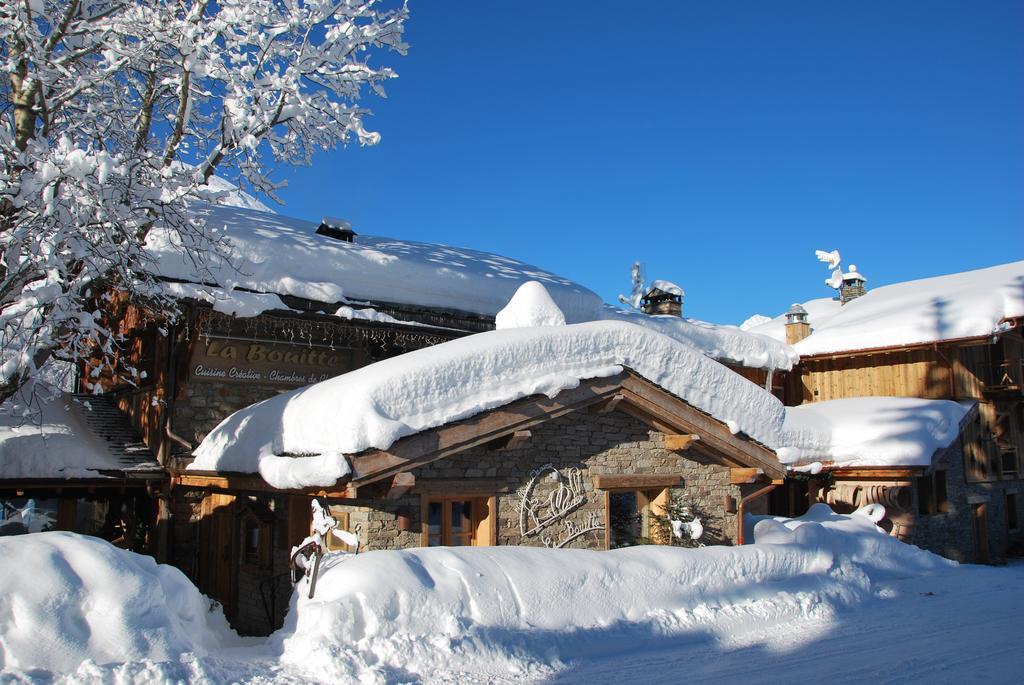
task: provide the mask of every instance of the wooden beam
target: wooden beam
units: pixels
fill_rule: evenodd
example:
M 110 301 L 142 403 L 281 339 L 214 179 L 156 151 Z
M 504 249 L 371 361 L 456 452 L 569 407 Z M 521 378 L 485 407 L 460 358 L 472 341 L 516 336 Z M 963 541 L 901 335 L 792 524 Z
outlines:
M 682 476 L 677 474 L 653 474 L 649 475 L 615 474 L 603 474 L 594 476 L 594 482 L 595 488 L 602 490 L 662 488 L 677 486 L 682 482 Z
M 701 449 L 727 464 L 731 462 L 737 466 L 763 468 L 764 472 L 774 478 L 784 478 L 785 469 L 771 450 L 751 440 L 739 438 L 731 433 L 724 424 L 631 372 L 623 382 L 623 393 L 628 404 L 640 409 L 666 424 L 674 426 L 674 433 L 695 433 L 701 435 Z
M 71 492 L 81 490 L 94 493 L 98 488 L 102 490 L 117 490 L 122 491 L 126 488 L 144 488 L 148 483 L 152 485 L 167 481 L 167 475 L 158 478 L 115 479 L 22 479 L 0 480 L 0 492 L 10 492 L 40 490 L 47 490 L 56 492 L 60 494 L 66 490 Z
M 385 499 L 393 500 L 401 498 L 405 494 L 415 485 L 416 481 L 414 474 L 407 472 L 400 472 L 394 476 L 390 487 L 385 496 Z
M 310 497 L 322 497 L 335 499 L 348 497 L 345 486 L 313 487 L 302 489 L 280 489 L 272 487 L 257 474 L 244 474 L 190 471 L 174 475 L 172 479 L 174 486 L 196 488 L 217 491 L 227 491 L 270 492 L 284 494 L 300 495 Z
M 408 470 L 490 442 L 509 433 L 522 430 L 583 408 L 607 398 L 618 390 L 625 373 L 612 377 L 585 381 L 576 388 L 562 392 L 555 398 L 535 396 L 489 411 L 478 414 L 468 419 L 406 437 L 398 441 L 386 450 L 372 450 L 350 457 L 353 468 L 352 481 L 360 485 L 388 478 L 398 472 Z
M 842 478 L 885 479 L 889 480 L 900 479 L 910 479 L 922 475 L 926 469 L 923 467 L 915 468 L 898 467 L 894 468 L 839 468 L 831 470 L 833 477 Z
M 489 496 L 497 494 L 504 494 L 513 492 L 516 488 L 504 479 L 500 480 L 495 478 L 457 478 L 453 479 L 418 479 L 412 492 L 423 494 L 454 494 L 470 496 Z
M 755 483 L 761 481 L 764 475 L 764 471 L 759 468 L 730 468 L 730 483 L 734 485 Z
M 623 400 L 623 396 L 620 394 L 616 394 L 608 399 L 590 406 L 589 411 L 594 414 L 601 414 L 613 411 L 619 403 Z
M 678 452 L 684 451 L 688 449 L 693 441 L 700 441 L 700 436 L 696 434 L 664 434 L 665 449 Z
M 525 447 L 530 443 L 533 433 L 529 430 L 518 430 L 487 443 L 487 449 L 494 451 L 508 451 Z

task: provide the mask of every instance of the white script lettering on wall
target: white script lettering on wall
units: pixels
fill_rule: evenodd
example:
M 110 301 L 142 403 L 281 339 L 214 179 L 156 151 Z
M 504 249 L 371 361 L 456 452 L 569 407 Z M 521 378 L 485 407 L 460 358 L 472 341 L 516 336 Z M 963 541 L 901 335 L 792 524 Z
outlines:
M 562 522 L 562 534 L 558 542 L 550 536 L 541 536 L 541 542 L 548 547 L 561 547 L 587 532 L 603 529 L 597 514 L 591 514 L 584 524 L 577 524 L 566 517 L 586 503 L 586 494 L 580 468 L 571 467 L 561 472 L 550 463 L 530 472 L 530 479 L 520 493 L 520 532 L 523 539 L 537 536 L 544 530 L 556 523 Z M 546 477 L 551 478 L 557 485 L 549 492 L 547 498 L 536 497 L 535 492 L 538 485 Z

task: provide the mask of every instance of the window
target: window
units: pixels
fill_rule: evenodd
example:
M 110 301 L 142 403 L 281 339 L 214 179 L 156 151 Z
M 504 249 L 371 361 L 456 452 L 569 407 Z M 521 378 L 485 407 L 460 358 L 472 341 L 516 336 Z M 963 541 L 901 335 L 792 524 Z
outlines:
M 253 517 L 245 517 L 243 527 L 243 562 L 246 564 L 255 565 L 259 564 L 260 558 L 260 552 L 261 530 L 260 522 Z
M 494 507 L 494 498 L 458 496 L 432 496 L 423 498 L 422 513 L 422 545 L 427 546 L 465 546 L 493 544 L 492 526 L 495 520 L 492 514 Z
M 337 529 L 345 531 L 354 532 L 350 526 L 350 513 L 347 511 L 340 511 L 338 507 L 334 506 L 328 506 L 329 512 L 338 524 Z M 335 551 L 354 552 L 355 549 L 346 544 L 335 535 L 331 534 L 326 536 L 325 540 L 326 546 L 329 551 Z M 311 523 L 310 525 L 310 532 L 312 532 Z
M 1017 455 L 1016 451 L 1009 450 L 1001 452 L 1001 469 L 1003 478 L 1010 479 L 1014 479 L 1018 477 Z
M 668 542 L 657 539 L 660 534 L 652 519 L 654 515 L 665 511 L 668 490 L 663 488 L 648 490 L 623 490 L 609 491 L 606 496 L 607 514 L 607 548 L 613 549 L 635 545 Z
M 0 534 L 10 535 L 48 531 L 58 529 L 59 507 L 59 500 L 52 498 L 41 499 L 20 497 L 0 499 Z
M 924 515 L 931 515 L 943 513 L 947 513 L 950 509 L 947 492 L 946 471 L 937 469 L 917 479 L 919 507 L 919 514 Z
M 272 514 L 261 503 L 252 501 L 240 508 L 236 521 L 238 537 L 236 543 L 239 549 L 239 560 L 243 566 L 267 569 L 271 567 L 272 539 L 273 535 L 272 530 L 273 521 Z

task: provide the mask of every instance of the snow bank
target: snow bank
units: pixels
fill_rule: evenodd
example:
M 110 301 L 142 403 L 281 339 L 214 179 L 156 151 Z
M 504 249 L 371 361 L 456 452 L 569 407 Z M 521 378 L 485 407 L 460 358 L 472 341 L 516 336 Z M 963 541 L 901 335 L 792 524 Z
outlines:
M 929 466 L 936 451 L 949 446 L 958 437 L 960 423 L 971 407 L 971 403 L 898 397 L 860 397 L 834 400 L 786 408 L 783 445 L 778 451 L 779 460 L 790 465 L 804 464 L 820 460 L 838 467 Z
M 1024 260 L 983 269 L 899 283 L 869 290 L 867 294 L 842 306 L 831 300 L 815 300 L 803 305 L 808 311 L 813 334 L 793 346 L 801 356 L 862 349 L 906 345 L 989 335 L 1004 318 L 1024 317 Z M 755 333 L 764 333 L 780 340 L 785 340 L 783 316 L 749 330 Z
M 277 488 L 331 485 L 349 472 L 344 456 L 372 448 L 385 449 L 399 438 L 476 414 L 534 394 L 553 395 L 578 385 L 581 380 L 615 375 L 626 367 L 724 422 L 734 420 L 738 429 L 770 447 L 780 443 L 785 408 L 775 397 L 687 345 L 653 330 L 622 322 L 604 321 L 572 325 L 507 329 L 477 334 L 394 357 L 305 388 L 282 394 L 236 412 L 218 425 L 197 448 L 190 469 L 261 474 L 266 481 Z
M 52 532 L 0 538 L 0 669 L 5 671 L 39 669 L 54 672 L 74 671 L 85 659 L 101 663 L 146 659 L 161 660 L 175 659 L 186 653 L 206 654 L 236 640 L 219 610 L 211 611 L 210 603 L 177 568 L 158 564 L 150 557 L 123 551 L 100 539 L 63 532 Z
M 101 478 L 100 470 L 160 470 L 159 465 L 154 462 L 142 463 L 132 466 L 122 462 L 123 455 L 113 452 L 109 443 L 95 434 L 88 425 L 84 415 L 89 409 L 66 392 L 49 401 L 41 400 L 30 407 L 13 400 L 0 406 L 0 477 L 9 479 L 24 478 Z
M 884 517 L 884 506 L 871 505 L 849 515 L 836 514 L 827 504 L 815 503 L 802 517 L 792 518 L 765 516 L 747 516 L 745 520 L 745 534 L 755 545 L 770 548 L 795 546 L 801 548 L 829 549 L 834 553 L 841 566 L 854 566 L 866 572 L 872 580 L 913 575 L 956 566 L 957 563 L 900 541 L 875 525 L 872 513 L 879 520 Z
M 705 635 L 730 647 L 771 640 L 773 626 L 832 617 L 843 609 L 872 599 L 872 585 L 882 579 L 930 573 L 951 567 L 953 563 L 888 537 L 863 515 L 841 516 L 815 508 L 790 529 L 772 520 L 757 526 L 763 540 L 743 547 L 678 548 L 646 546 L 604 552 L 526 548 L 435 548 L 367 553 L 354 557 L 328 559 L 312 600 L 297 591 L 283 631 L 277 634 L 282 664 L 323 682 L 415 680 L 438 669 L 457 671 L 464 664 L 488 664 L 493 673 L 508 677 L 530 675 L 582 656 L 629 651 L 652 637 Z
M 737 327 L 714 324 L 693 319 L 685 319 L 668 315 L 648 315 L 638 311 L 631 311 L 605 306 L 600 318 L 615 321 L 624 321 L 653 330 L 699 349 L 709 357 L 725 363 L 733 363 L 752 368 L 789 370 L 798 362 L 799 356 L 793 348 L 785 343 L 785 336 L 780 340 L 751 331 L 744 331 Z
M 594 320 L 602 305 L 600 298 L 587 288 L 533 266 L 505 257 L 467 249 L 359 234 L 353 244 L 316 234 L 317 223 L 237 207 L 210 206 L 197 210 L 206 219 L 208 228 L 217 229 L 229 244 L 233 264 L 214 261 L 208 272 L 198 275 L 190 258 L 171 242 L 167 231 L 153 230 L 146 244 L 154 260 L 154 270 L 162 276 L 192 283 L 210 283 L 229 293 L 239 288 L 265 294 L 292 295 L 326 303 L 366 300 L 456 310 L 491 316 L 496 315 L 522 283 L 533 280 L 542 282 L 569 321 Z

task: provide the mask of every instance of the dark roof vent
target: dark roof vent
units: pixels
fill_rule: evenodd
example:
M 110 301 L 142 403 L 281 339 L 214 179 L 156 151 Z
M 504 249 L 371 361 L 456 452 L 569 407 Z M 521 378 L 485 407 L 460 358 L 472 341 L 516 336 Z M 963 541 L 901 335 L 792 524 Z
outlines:
M 322 235 L 345 242 L 353 243 L 355 238 L 358 234 L 353 230 L 349 222 L 342 219 L 331 217 L 324 217 L 316 231 L 317 235 Z

